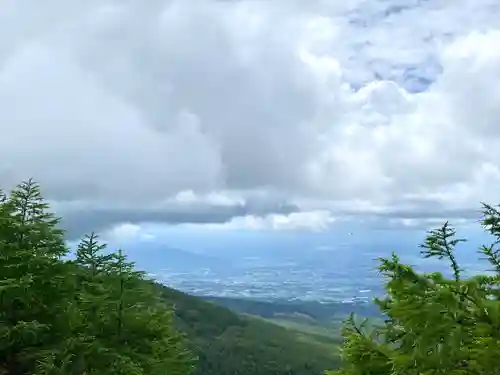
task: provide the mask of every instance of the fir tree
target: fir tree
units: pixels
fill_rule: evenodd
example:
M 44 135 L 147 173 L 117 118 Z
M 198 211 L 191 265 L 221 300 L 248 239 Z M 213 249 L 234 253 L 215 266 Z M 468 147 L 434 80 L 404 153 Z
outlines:
M 85 317 L 81 330 L 87 342 L 87 353 L 76 362 L 86 364 L 79 366 L 87 371 L 98 371 L 103 374 L 109 371 L 114 374 L 186 374 L 192 370 L 193 357 L 185 347 L 184 337 L 174 330 L 171 308 L 160 303 L 156 292 L 145 278 L 143 272 L 135 271 L 133 263 L 128 262 L 121 249 L 117 252 L 106 252 L 106 246 L 98 242 L 98 237 L 93 233 L 82 240 L 78 247 L 76 262 L 79 268 L 80 287 L 79 298 Z
M 67 266 L 59 259 L 67 253 L 62 231 L 56 227 L 60 220 L 48 211 L 48 206 L 43 200 L 39 186 L 30 179 L 16 187 L 8 196 L 3 193 L 0 202 L 0 268 L 3 272 L 0 290 L 0 357 L 3 361 L 4 371 L 8 374 L 22 374 L 33 368 L 42 355 L 43 349 L 59 339 L 61 335 L 65 335 L 68 328 L 64 323 L 69 276 Z M 56 317 L 64 319 L 58 321 Z

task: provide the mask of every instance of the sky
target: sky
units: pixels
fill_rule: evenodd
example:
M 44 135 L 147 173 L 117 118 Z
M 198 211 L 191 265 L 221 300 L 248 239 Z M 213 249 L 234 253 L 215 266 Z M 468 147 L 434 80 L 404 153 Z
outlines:
M 368 233 L 370 229 L 390 228 L 395 234 L 436 225 L 447 219 L 458 225 L 477 224 L 479 202 L 500 203 L 500 3 L 496 0 L 350 0 L 339 1 L 185 0 L 5 0 L 0 3 L 0 185 L 8 189 L 30 176 L 38 181 L 56 213 L 62 216 L 71 239 L 95 229 L 111 239 L 151 240 L 176 233 L 215 233 L 221 237 L 242 232 L 319 232 L 339 230 Z

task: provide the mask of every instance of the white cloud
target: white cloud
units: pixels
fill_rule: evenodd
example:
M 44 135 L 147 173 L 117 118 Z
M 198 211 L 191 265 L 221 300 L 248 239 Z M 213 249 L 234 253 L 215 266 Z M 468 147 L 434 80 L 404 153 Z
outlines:
M 190 227 L 203 227 L 209 230 L 259 230 L 298 231 L 306 231 L 321 232 L 329 229 L 335 221 L 335 219 L 328 210 L 319 211 L 309 211 L 286 214 L 270 214 L 263 216 L 248 215 L 234 218 L 229 221 L 224 223 L 204 224 L 185 224 Z
M 402 207 L 423 211 L 430 203 L 457 210 L 475 208 L 480 200 L 499 201 L 496 185 L 500 180 L 500 49 L 500 7 L 496 0 L 418 1 L 273 2 L 248 0 L 231 2 L 205 0 L 193 3 L 179 0 L 127 1 L 21 1 L 0 3 L 0 133 L 0 180 L 6 186 L 32 175 L 42 183 L 51 199 L 77 201 L 85 207 L 108 206 L 151 207 L 174 203 L 183 207 L 204 205 L 224 208 L 243 205 L 264 191 L 285 201 L 310 202 L 302 206 L 304 213 L 241 216 L 230 221 L 236 226 L 276 228 L 304 227 L 303 220 L 311 220 L 310 228 L 321 227 L 324 220 L 308 213 L 363 203 L 350 210 L 386 212 Z
M 152 241 L 156 239 L 155 235 L 145 230 L 142 226 L 134 224 L 128 223 L 124 223 L 114 227 L 102 234 L 103 239 L 114 243 L 124 241 L 126 242 L 131 241 Z
M 228 207 L 240 205 L 244 205 L 246 203 L 244 199 L 233 192 L 228 192 L 216 191 L 210 192 L 206 194 L 197 194 L 192 190 L 183 190 L 178 193 L 173 197 L 166 200 L 164 203 L 169 204 L 190 205 L 203 204 L 211 206 L 219 206 Z

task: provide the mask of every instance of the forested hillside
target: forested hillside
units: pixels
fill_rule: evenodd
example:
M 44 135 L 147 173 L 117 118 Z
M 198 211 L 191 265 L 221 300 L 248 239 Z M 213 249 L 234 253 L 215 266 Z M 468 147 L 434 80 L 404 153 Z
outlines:
M 236 298 L 212 296 L 203 296 L 202 299 L 213 302 L 219 305 L 227 307 L 236 312 L 258 316 L 269 319 L 287 318 L 308 321 L 313 321 L 325 325 L 344 320 L 352 313 L 367 318 L 378 318 L 382 316 L 377 306 L 372 303 L 360 302 L 353 303 L 306 301 L 294 300 L 290 301 L 286 300 L 278 300 L 268 301 L 245 298 Z
M 174 304 L 179 328 L 186 333 L 193 348 L 199 357 L 195 374 L 204 375 L 255 374 L 321 374 L 325 368 L 337 367 L 339 363 L 337 346 L 335 340 L 315 335 L 287 329 L 259 319 L 254 319 L 236 314 L 228 309 L 203 300 L 157 284 L 163 297 Z
M 238 298 L 206 296 L 203 299 L 228 308 L 237 313 L 259 317 L 293 331 L 308 335 L 316 338 L 321 337 L 323 341 L 328 338 L 329 351 L 337 347 L 342 343 L 341 331 L 345 320 L 353 313 L 362 318 L 370 318 L 372 323 L 380 322 L 383 318 L 376 304 L 363 302 L 355 303 L 334 302 L 322 303 L 316 301 L 282 300 L 265 301 L 247 298 Z

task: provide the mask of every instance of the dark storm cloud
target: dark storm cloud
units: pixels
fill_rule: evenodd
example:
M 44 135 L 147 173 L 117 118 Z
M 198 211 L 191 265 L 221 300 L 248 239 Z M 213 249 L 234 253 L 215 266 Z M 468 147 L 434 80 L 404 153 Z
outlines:
M 265 215 L 270 212 L 284 214 L 288 214 L 299 210 L 297 206 L 286 204 L 280 204 L 266 207 L 249 204 L 227 207 L 217 207 L 209 206 L 194 208 L 173 210 L 130 209 L 105 209 L 79 210 L 72 212 L 67 212 L 62 214 L 62 225 L 66 232 L 68 239 L 75 239 L 93 231 L 100 232 L 111 228 L 115 225 L 126 223 L 138 224 L 145 223 L 178 224 L 191 223 L 195 224 L 212 223 L 225 223 L 236 217 L 248 215 Z

